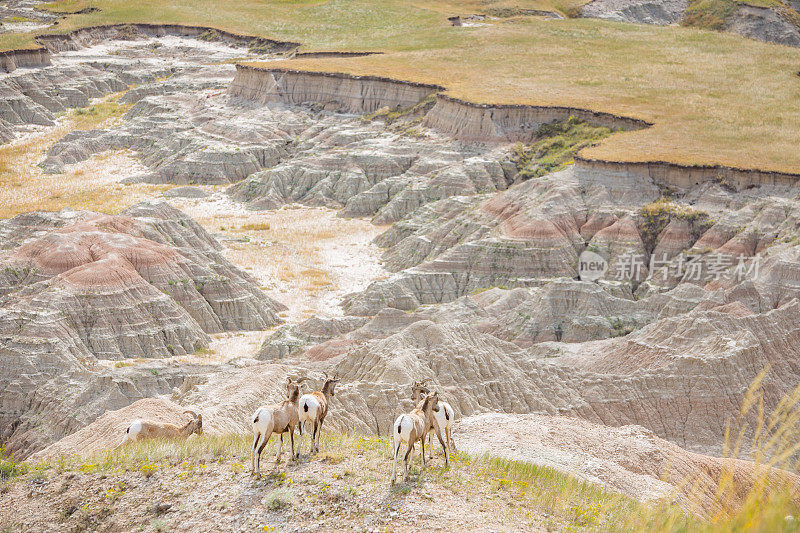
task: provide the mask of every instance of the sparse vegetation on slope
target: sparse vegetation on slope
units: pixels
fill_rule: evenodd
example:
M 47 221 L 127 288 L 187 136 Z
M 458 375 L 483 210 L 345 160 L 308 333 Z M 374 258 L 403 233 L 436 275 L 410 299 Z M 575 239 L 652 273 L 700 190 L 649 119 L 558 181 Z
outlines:
M 5 446 L 0 446 L 0 482 L 14 477 L 23 475 L 28 472 L 28 465 L 17 461 L 12 455 L 8 454 Z
M 517 167 L 520 179 L 526 179 L 537 178 L 562 169 L 573 162 L 574 155 L 582 149 L 596 144 L 601 140 L 611 135 L 612 130 L 606 127 L 594 126 L 572 117 L 567 122 L 542 125 L 535 135 L 536 140 L 533 144 L 526 146 L 519 143 L 514 146 L 514 162 Z
M 701 28 L 720 31 L 725 29 L 729 18 L 736 11 L 737 3 L 733 0 L 691 0 L 687 8 L 682 24 L 686 26 Z
M 800 27 L 800 15 L 788 1 L 776 0 L 690 0 L 681 24 L 685 26 L 720 31 L 727 29 L 730 20 L 740 6 L 752 6 L 773 8 L 782 18 Z
M 130 106 L 119 104 L 115 99 L 120 95 L 113 95 L 107 99 L 87 107 L 70 111 L 56 127 L 46 132 L 34 134 L 22 140 L 0 146 L 0 175 L 2 179 L 0 190 L 0 218 L 8 218 L 24 212 L 39 210 L 50 210 L 57 211 L 66 207 L 110 213 L 116 213 L 137 202 L 165 190 L 166 186 L 145 184 L 125 185 L 118 183 L 118 178 L 113 171 L 116 166 L 130 164 L 131 156 L 118 152 L 108 152 L 100 154 L 85 162 L 75 165 L 59 176 L 48 175 L 36 165 L 44 158 L 45 151 L 55 142 L 70 131 L 85 130 L 107 126 L 119 119 Z
M 642 207 L 639 212 L 642 240 L 648 253 L 652 252 L 655 247 L 658 237 L 672 219 L 685 220 L 691 224 L 695 240 L 714 223 L 704 211 L 689 206 L 677 203 L 667 198 L 662 197 L 656 201 Z
M 44 507 L 35 513 L 39 520 L 59 523 L 64 529 L 85 522 L 104 528 L 131 519 L 131 524 L 147 526 L 156 513 L 142 515 L 141 511 L 158 502 L 170 505 L 171 511 L 163 516 L 166 526 L 192 524 L 190 515 L 202 504 L 202 493 L 212 489 L 216 496 L 210 510 L 214 524 L 221 529 L 244 510 L 248 527 L 287 526 L 360 528 L 364 519 L 378 527 L 399 527 L 413 517 L 418 527 L 434 523 L 443 512 L 442 525 L 453 530 L 471 523 L 491 527 L 512 523 L 522 530 L 535 527 L 622 530 L 634 519 L 656 520 L 661 515 L 683 525 L 695 522 L 677 508 L 646 505 L 545 467 L 495 458 L 454 455 L 451 469 L 444 469 L 441 455 L 422 472 L 416 455 L 409 481 L 391 488 L 388 483 L 391 451 L 388 440 L 326 432 L 322 435 L 324 454 L 273 466 L 278 438 L 273 438 L 263 457 L 264 479 L 254 481 L 247 470 L 251 436 L 208 436 L 186 440 L 141 442 L 89 458 L 34 465 L 29 474 L 16 478 L 4 488 L 12 497 L 33 478 L 43 480 L 42 489 L 29 503 Z M 0 525 L 19 528 L 23 514 L 0 514 Z M 428 518 L 418 518 L 417 513 L 421 504 L 428 508 Z

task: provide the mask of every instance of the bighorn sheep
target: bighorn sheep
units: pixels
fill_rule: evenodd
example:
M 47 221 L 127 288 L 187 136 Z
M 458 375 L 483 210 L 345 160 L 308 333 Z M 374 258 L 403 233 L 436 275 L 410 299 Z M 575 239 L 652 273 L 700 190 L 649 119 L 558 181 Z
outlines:
M 187 437 L 195 433 L 199 435 L 203 435 L 202 422 L 202 415 L 196 413 L 187 409 L 183 414 L 190 414 L 193 418 L 182 426 L 169 423 L 138 419 L 133 421 L 127 428 L 125 437 L 116 448 L 120 447 L 129 441 L 133 441 L 157 438 L 170 438 Z
M 319 452 L 319 439 L 322 425 L 327 415 L 330 404 L 330 400 L 335 394 L 335 387 L 340 380 L 336 376 L 329 378 L 326 372 L 324 373 L 325 379 L 322 389 L 302 396 L 299 403 L 300 430 L 301 440 L 303 433 L 303 427 L 305 423 L 312 423 L 313 427 L 311 435 L 311 442 L 310 453 Z
M 440 430 L 443 434 L 444 440 L 447 444 L 451 452 L 456 450 L 455 444 L 452 437 L 452 432 L 454 420 L 454 411 L 450 404 L 443 401 L 439 401 L 438 408 L 433 411 Z M 417 405 L 430 391 L 425 385 L 431 378 L 420 381 L 414 381 L 412 388 L 412 400 Z M 430 457 L 433 458 L 432 432 L 429 435 L 429 449 Z
M 287 399 L 280 403 L 260 407 L 254 412 L 252 426 L 254 435 L 253 446 L 251 454 L 251 473 L 258 475 L 260 471 L 260 461 L 262 452 L 273 434 L 280 434 L 280 444 L 276 458 L 276 464 L 281 461 L 283 441 L 283 434 L 289 432 L 291 443 L 292 460 L 296 458 L 294 444 L 294 431 L 298 423 L 299 384 L 306 379 L 305 377 L 295 381 L 287 377 Z
M 421 450 L 422 464 L 426 465 L 425 454 L 425 438 L 430 430 L 434 430 L 445 451 L 446 466 L 449 465 L 449 454 L 434 416 L 434 411 L 438 406 L 438 393 L 434 392 L 425 396 L 418 406 L 408 414 L 400 415 L 395 421 L 393 427 L 393 460 L 391 481 L 393 485 L 396 480 L 396 466 L 399 449 L 402 442 L 407 442 L 407 449 L 404 456 L 404 464 L 405 468 L 404 479 L 408 477 L 408 460 L 416 442 L 421 441 Z

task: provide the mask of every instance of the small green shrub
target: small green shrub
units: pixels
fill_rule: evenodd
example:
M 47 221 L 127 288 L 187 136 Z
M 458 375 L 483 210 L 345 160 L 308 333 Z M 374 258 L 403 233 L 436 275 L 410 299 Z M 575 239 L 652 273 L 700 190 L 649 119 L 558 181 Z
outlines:
M 28 466 L 15 460 L 10 453 L 8 453 L 5 446 L 0 446 L 0 479 L 7 479 L 26 474 L 28 471 Z

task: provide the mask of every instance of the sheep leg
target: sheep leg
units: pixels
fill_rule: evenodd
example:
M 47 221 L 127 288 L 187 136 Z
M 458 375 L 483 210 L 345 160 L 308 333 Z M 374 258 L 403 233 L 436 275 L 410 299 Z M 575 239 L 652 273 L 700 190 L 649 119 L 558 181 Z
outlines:
M 442 437 L 441 433 L 438 427 L 435 429 L 436 435 L 444 451 L 445 455 L 446 462 L 446 466 L 449 466 L 449 448 Z
M 413 440 L 413 436 L 408 443 L 407 450 L 404 456 L 404 481 L 408 480 L 408 461 L 414 447 Z
M 282 452 L 283 440 L 283 433 L 281 433 L 280 436 L 280 440 L 278 452 L 276 458 L 276 464 L 280 463 L 281 461 Z
M 262 438 L 262 442 L 258 449 L 256 460 L 257 468 L 257 474 L 261 475 L 260 474 L 260 460 L 264 449 L 267 445 L 271 437 L 271 433 L 270 435 L 264 434 Z
M 421 445 L 421 451 L 422 467 L 426 466 L 425 445 L 425 438 L 428 436 L 424 434 L 422 439 L 420 439 Z
M 391 484 L 394 484 L 396 481 L 396 467 L 399 449 L 400 445 L 402 441 L 395 435 L 393 444 L 394 450 L 392 470 Z
M 294 437 L 294 428 L 291 428 L 290 431 L 291 454 L 292 459 L 296 460 L 299 456 L 299 450 L 296 456 L 295 454 Z
M 448 442 L 448 445 L 451 451 L 457 451 L 452 435 L 452 428 L 447 426 L 446 430 Z
M 318 433 L 318 424 L 315 420 L 311 439 L 312 440 L 311 449 L 311 453 L 317 453 L 318 451 L 317 437 Z
M 112 449 L 117 450 L 115 449 L 119 448 L 125 444 L 128 440 L 128 435 L 126 434 L 122 441 L 116 446 Z
M 428 434 L 428 444 L 429 454 L 428 458 L 432 460 L 434 457 L 434 449 L 432 441 L 433 434 L 430 431 Z
M 256 453 L 260 437 L 260 433 L 255 433 L 254 436 L 253 445 L 251 453 L 251 475 L 256 473 Z

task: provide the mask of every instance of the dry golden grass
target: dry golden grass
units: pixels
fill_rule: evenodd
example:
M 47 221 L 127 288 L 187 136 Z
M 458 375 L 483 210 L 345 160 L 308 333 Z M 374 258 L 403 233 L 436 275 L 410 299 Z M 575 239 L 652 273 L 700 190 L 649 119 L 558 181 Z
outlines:
M 319 255 L 321 241 L 337 239 L 338 235 L 332 228 L 316 223 L 314 215 L 303 209 L 283 209 L 274 212 L 237 214 L 215 214 L 205 217 L 201 215 L 196 219 L 210 231 L 233 234 L 238 240 L 228 244 L 228 258 L 239 266 L 250 269 L 255 276 L 266 284 L 276 279 L 296 285 L 311 296 L 315 296 L 318 290 L 331 284 L 326 273 L 313 265 L 320 265 L 322 261 Z
M 69 166 L 63 174 L 45 174 L 38 165 L 51 145 L 70 131 L 90 129 L 110 125 L 117 121 L 127 108 L 116 103 L 114 96 L 87 108 L 71 111 L 59 121 L 57 126 L 42 133 L 35 133 L 12 143 L 0 146 L 0 218 L 8 218 L 21 213 L 37 210 L 57 211 L 66 207 L 109 213 L 116 213 L 135 203 L 149 198 L 168 187 L 145 184 L 125 185 L 118 183 L 119 173 L 114 170 L 134 164 L 133 156 L 125 152 L 108 152 L 96 155 L 84 162 Z
M 800 172 L 800 151 L 795 140 L 800 137 L 800 111 L 790 103 L 800 99 L 800 49 L 755 42 L 733 35 L 681 27 L 657 27 L 586 19 L 554 20 L 515 16 L 472 28 L 450 28 L 445 16 L 503 9 L 556 9 L 567 13 L 582 4 L 583 0 L 420 1 L 382 0 L 289 1 L 285 0 L 144 1 L 98 0 L 91 2 L 102 10 L 68 17 L 58 31 L 111 22 L 160 22 L 208 25 L 239 32 L 301 42 L 304 50 L 379 50 L 386 54 L 354 58 L 303 59 L 290 62 L 296 68 L 379 75 L 445 85 L 451 95 L 477 102 L 575 106 L 642 118 L 656 123 L 651 129 L 615 135 L 582 153 L 587 156 L 624 161 L 661 160 L 687 164 L 721 164 L 740 167 Z M 33 44 L 31 37 L 7 33 L 0 37 L 0 49 Z M 75 2 L 65 2 L 62 7 L 69 11 Z
M 452 96 L 475 102 L 573 106 L 638 118 L 654 123 L 653 127 L 639 131 L 616 134 L 581 153 L 586 156 L 619 161 L 659 160 L 685 164 L 716 164 L 800 173 L 800 154 L 796 140 L 800 131 L 800 113 L 788 104 L 800 98 L 800 86 L 797 75 L 800 50 L 755 42 L 733 35 L 676 27 L 663 28 L 587 20 L 549 21 L 530 19 L 511 24 L 498 24 L 467 30 L 471 37 L 443 50 L 404 50 L 385 55 L 343 59 L 304 59 L 291 62 L 292 68 L 378 75 L 444 85 Z

